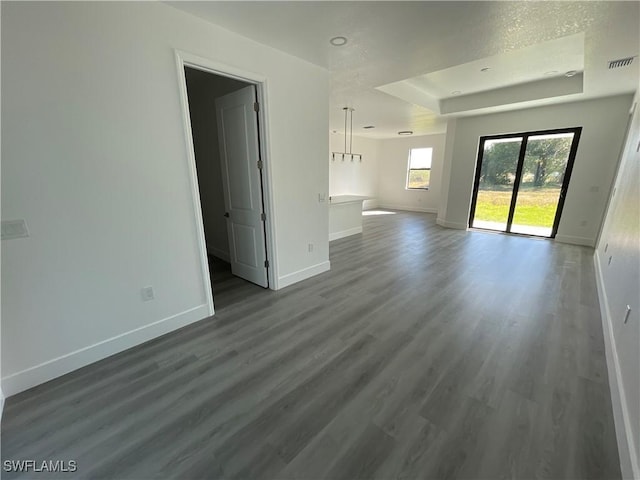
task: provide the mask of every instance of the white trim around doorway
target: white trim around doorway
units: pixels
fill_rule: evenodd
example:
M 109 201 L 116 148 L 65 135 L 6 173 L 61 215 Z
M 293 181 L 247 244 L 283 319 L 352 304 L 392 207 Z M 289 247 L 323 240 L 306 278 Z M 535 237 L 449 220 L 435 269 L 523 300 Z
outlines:
M 265 228 L 266 234 L 267 256 L 269 263 L 269 288 L 276 291 L 279 287 L 277 254 L 276 250 L 275 219 L 269 144 L 268 90 L 266 77 L 254 72 L 247 71 L 206 58 L 176 49 L 175 54 L 182 111 L 184 132 L 186 144 L 189 173 L 198 242 L 198 251 L 200 259 L 203 284 L 206 291 L 206 299 L 210 314 L 214 315 L 214 304 L 211 284 L 198 182 L 194 148 L 184 68 L 189 67 L 217 75 L 231 78 L 255 85 L 257 90 L 257 98 L 260 105 L 259 114 L 260 157 L 263 162 L 263 188 L 264 210 L 266 214 Z

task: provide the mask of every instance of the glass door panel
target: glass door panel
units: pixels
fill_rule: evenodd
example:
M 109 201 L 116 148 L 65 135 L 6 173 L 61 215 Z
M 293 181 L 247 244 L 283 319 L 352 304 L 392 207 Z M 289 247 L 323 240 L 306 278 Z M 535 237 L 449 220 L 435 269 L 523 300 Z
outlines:
M 480 175 L 475 200 L 475 208 L 470 227 L 500 231 L 507 231 L 507 227 L 519 156 L 523 137 L 511 137 L 513 138 L 489 139 L 485 140 L 482 154 Z
M 528 137 L 526 147 L 522 173 L 518 187 L 513 218 L 510 231 L 515 233 L 548 237 L 552 236 L 553 229 L 574 134 L 570 133 L 561 133 L 545 135 L 533 135 Z
M 558 229 L 568 186 L 579 143 L 582 127 L 570 128 L 481 137 L 479 153 L 470 212 L 469 227 L 518 234 L 554 238 Z

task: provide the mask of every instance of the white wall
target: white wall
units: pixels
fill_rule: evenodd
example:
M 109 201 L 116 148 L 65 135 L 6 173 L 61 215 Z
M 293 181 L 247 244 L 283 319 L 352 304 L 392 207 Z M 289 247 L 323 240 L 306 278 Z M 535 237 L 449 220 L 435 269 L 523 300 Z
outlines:
M 377 140 L 354 136 L 352 152 L 364 154 L 361 164 L 357 159 L 352 163 L 349 157 L 343 161 L 338 155 L 334 161 L 330 160 L 330 195 L 363 195 L 376 198 L 365 202 L 364 209 L 379 207 L 394 209 L 437 213 L 440 197 L 446 136 L 442 134 L 415 137 Z M 411 148 L 433 147 L 431 179 L 429 190 L 409 190 L 405 189 L 409 152 Z M 345 149 L 343 133 L 331 133 L 330 151 L 341 152 Z
M 613 97 L 458 119 L 453 142 L 451 173 L 449 181 L 446 213 L 440 216 L 447 225 L 467 228 L 479 138 L 485 135 L 583 126 L 582 134 L 556 239 L 563 242 L 594 246 L 602 221 L 625 129 L 628 109 L 631 103 L 631 94 Z
M 9 395 L 208 315 L 204 276 L 201 271 L 174 48 L 263 76 L 266 80 L 269 156 L 276 238 L 276 259 L 280 286 L 328 269 L 328 204 L 318 202 L 318 193 L 328 193 L 328 124 L 329 72 L 157 2 L 82 2 L 2 3 L 2 219 L 26 219 L 31 235 L 27 238 L 2 242 L 2 387 Z M 149 302 L 141 302 L 140 288 L 152 284 L 157 298 Z M 307 246 L 311 241 L 317 247 L 309 254 Z
M 446 221 L 448 204 L 449 192 L 451 184 L 451 174 L 453 162 L 453 155 L 455 142 L 457 131 L 457 118 L 451 118 L 447 120 L 447 126 L 444 150 L 444 154 L 441 178 L 437 217 L 436 221 L 439 225 L 449 228 L 465 229 L 467 224 L 450 224 Z
M 640 378 L 638 370 L 640 363 L 640 154 L 638 150 L 640 143 L 640 109 L 637 102 L 628 138 L 625 145 L 613 193 L 596 251 L 596 268 L 598 272 L 598 282 L 605 337 L 616 428 L 624 478 L 640 478 L 638 462 L 640 458 Z M 627 304 L 632 308 L 628 321 L 624 323 Z
M 394 139 L 380 140 L 379 181 L 379 202 L 381 207 L 395 209 L 435 213 L 438 211 L 446 134 L 440 134 L 412 137 L 405 137 Z M 406 190 L 406 184 L 409 153 L 412 148 L 428 148 L 433 148 L 430 185 L 428 190 Z
M 0 382 L 0 421 L 2 417 L 5 401 L 5 396 Z M 1 378 L 2 366 L 2 352 L 1 348 L 2 342 L 1 328 L 2 322 L 2 318 L 1 307 L 0 310 L 0 376 Z M 1 203 L 2 194 L 1 196 L 2 188 L 1 189 L 2 182 L 2 169 L 0 166 L 0 211 L 1 209 Z M 0 52 L 2 49 L 2 44 L 1 40 L 2 36 L 1 31 L 1 26 L 2 10 L 0 7 Z M 2 140 L 1 117 L 0 120 L 0 145 L 2 145 Z M 2 250 L 0 247 L 0 266 L 2 263 Z M 2 111 L 2 107 L 1 94 L 0 97 L 0 112 Z M 0 305 L 2 304 L 1 287 L 0 289 Z M 0 92 L 2 91 L 1 84 L 1 77 L 0 80 Z M 0 441 L 0 453 L 1 451 L 1 439 Z M 1 154 L 0 156 L 0 165 L 1 163 Z
M 225 210 L 215 104 L 215 99 L 244 87 L 249 84 L 234 79 L 212 74 L 198 70 L 186 68 L 186 76 L 192 132 L 205 236 L 208 253 L 229 261 L 229 245 L 227 233 L 227 223 L 224 217 Z
M 329 191 L 331 196 L 344 195 L 361 195 L 373 198 L 364 202 L 364 208 L 373 208 L 378 205 L 379 141 L 357 136 L 353 136 L 352 152 L 362 154 L 362 163 L 357 158 L 352 162 L 350 157 L 345 157 L 344 162 L 341 156 L 336 156 L 334 161 L 329 156 L 329 168 L 330 174 Z M 330 133 L 330 152 L 345 152 L 345 138 L 343 133 Z M 349 151 L 349 138 L 347 135 L 347 146 L 346 151 Z

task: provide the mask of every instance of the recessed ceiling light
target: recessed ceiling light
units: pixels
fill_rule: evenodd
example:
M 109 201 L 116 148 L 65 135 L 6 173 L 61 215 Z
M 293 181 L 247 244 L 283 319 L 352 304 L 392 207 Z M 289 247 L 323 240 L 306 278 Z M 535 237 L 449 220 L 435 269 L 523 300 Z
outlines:
M 376 127 L 373 125 L 367 125 L 369 126 L 365 126 L 362 128 L 367 129 L 372 129 Z
M 460 95 L 462 92 L 458 90 L 454 91 L 452 91 L 451 94 L 454 95 Z
M 490 70 L 490 67 L 485 67 L 480 70 L 482 72 L 486 72 Z
M 544 73 L 545 76 L 549 76 L 558 74 L 560 72 L 553 70 L 555 71 L 549 71 Z
M 571 77 L 575 76 L 578 72 L 574 70 L 569 70 L 571 71 L 567 71 L 565 74 L 566 77 Z
M 334 46 L 344 46 L 347 42 L 347 38 L 343 36 L 337 36 L 330 39 L 330 43 Z
M 412 135 L 413 133 L 413 131 L 412 131 L 406 130 L 408 131 L 400 131 L 399 130 L 398 135 Z

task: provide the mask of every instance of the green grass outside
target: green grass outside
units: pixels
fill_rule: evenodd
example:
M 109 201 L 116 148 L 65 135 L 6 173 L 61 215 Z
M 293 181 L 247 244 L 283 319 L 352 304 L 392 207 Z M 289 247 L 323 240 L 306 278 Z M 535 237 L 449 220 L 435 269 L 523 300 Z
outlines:
M 430 170 L 410 170 L 407 188 L 412 189 L 426 189 L 429 187 L 430 177 Z
M 546 227 L 552 227 L 556 212 L 560 188 L 540 188 L 538 189 L 520 189 L 516 208 L 514 214 L 513 224 Z M 479 190 L 475 214 L 476 220 L 506 223 L 511 199 L 511 191 Z

